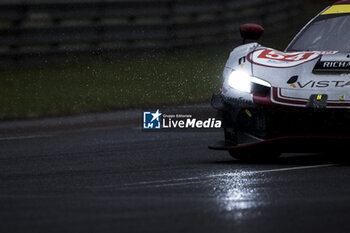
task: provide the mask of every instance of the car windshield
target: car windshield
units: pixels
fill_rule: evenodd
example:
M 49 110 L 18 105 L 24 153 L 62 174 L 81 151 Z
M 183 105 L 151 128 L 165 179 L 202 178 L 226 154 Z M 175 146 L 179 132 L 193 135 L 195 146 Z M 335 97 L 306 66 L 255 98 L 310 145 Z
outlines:
M 286 51 L 341 51 L 346 52 L 350 51 L 350 14 L 338 16 L 340 15 L 329 17 L 330 16 L 325 17 L 321 16 L 309 25 L 296 39 L 290 46 Z

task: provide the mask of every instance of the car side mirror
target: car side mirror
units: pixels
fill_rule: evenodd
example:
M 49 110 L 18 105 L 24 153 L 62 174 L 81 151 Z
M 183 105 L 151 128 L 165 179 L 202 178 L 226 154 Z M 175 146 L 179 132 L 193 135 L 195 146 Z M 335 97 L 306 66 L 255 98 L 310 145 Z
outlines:
M 258 40 L 262 35 L 264 31 L 264 28 L 261 26 L 257 24 L 244 24 L 240 26 L 240 32 L 241 36 L 243 39 L 243 44 L 244 44 L 246 40 Z

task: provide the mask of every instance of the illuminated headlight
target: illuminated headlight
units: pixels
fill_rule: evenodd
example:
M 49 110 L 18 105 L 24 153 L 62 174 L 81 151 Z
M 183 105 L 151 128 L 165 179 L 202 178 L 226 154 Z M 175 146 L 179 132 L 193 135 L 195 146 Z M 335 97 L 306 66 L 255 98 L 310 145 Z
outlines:
M 243 71 L 234 71 L 229 75 L 228 82 L 229 86 L 240 91 L 251 93 L 252 89 L 254 83 L 264 86 L 269 87 L 271 87 L 270 83 L 268 83 L 268 82 L 258 78 L 250 76 L 250 75 Z
M 251 75 L 250 77 L 247 73 L 240 71 L 234 71 L 229 75 L 228 82 L 229 86 L 230 86 L 235 89 L 245 92 L 251 92 Z

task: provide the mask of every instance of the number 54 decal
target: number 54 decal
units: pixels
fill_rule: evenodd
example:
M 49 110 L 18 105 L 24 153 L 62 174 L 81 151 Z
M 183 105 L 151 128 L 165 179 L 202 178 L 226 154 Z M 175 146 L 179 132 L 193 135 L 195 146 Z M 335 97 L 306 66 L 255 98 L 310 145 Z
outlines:
M 280 68 L 286 68 L 296 66 L 306 62 L 310 61 L 319 57 L 321 53 L 317 52 L 297 52 L 285 53 L 271 49 L 265 49 L 261 50 L 258 50 L 251 53 L 248 57 L 252 60 L 251 62 L 259 65 Z

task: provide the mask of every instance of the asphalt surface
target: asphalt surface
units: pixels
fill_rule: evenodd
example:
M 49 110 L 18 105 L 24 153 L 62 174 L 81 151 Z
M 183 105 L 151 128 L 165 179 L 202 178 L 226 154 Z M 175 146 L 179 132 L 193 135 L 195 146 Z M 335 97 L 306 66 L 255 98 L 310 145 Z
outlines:
M 207 146 L 223 136 L 221 132 L 142 132 L 139 124 L 129 124 L 99 126 L 24 132 L 25 131 L 2 133 L 0 139 L 0 232 L 8 233 L 15 232 L 104 232 L 284 232 L 350 232 L 350 166 L 344 161 L 336 158 L 336 154 L 331 154 L 327 157 L 316 154 L 283 154 L 279 161 L 265 164 L 243 163 L 232 159 L 227 152 L 207 150 Z

